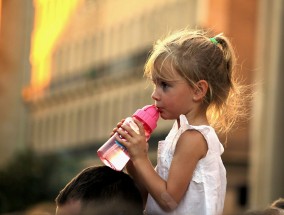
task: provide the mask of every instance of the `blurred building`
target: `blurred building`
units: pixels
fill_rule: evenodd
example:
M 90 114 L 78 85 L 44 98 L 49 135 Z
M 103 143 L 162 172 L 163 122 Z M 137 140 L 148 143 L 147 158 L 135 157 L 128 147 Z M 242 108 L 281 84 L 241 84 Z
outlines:
M 118 121 L 132 113 L 138 108 L 152 102 L 150 97 L 152 89 L 143 78 L 143 67 L 153 42 L 168 31 L 174 29 L 179 29 L 185 26 L 197 26 L 197 1 L 157 1 L 153 3 L 142 1 L 131 2 L 125 1 L 84 1 L 73 14 L 63 32 L 56 42 L 51 58 L 50 83 L 44 91 L 38 91 L 29 93 L 27 101 L 32 113 L 31 124 L 31 142 L 36 150 L 44 152 L 54 151 L 92 144 L 105 140 Z M 54 13 L 52 7 L 58 7 L 51 1 L 42 5 L 42 7 L 50 7 L 49 13 Z M 169 126 L 160 125 L 159 130 L 161 131 Z M 184 14 L 181 19 L 179 13 Z M 162 18 L 164 24 L 159 23 Z
M 235 214 L 249 206 L 249 201 L 255 207 L 263 206 L 283 193 L 283 189 L 277 189 L 283 179 L 283 170 L 277 172 L 274 165 L 282 161 L 283 147 L 281 143 L 282 132 L 278 130 L 272 131 L 269 126 L 283 127 L 283 119 L 275 124 L 276 112 L 283 118 L 280 112 L 283 102 L 281 95 L 280 70 L 283 43 L 280 38 L 284 31 L 280 21 L 283 16 L 283 4 L 281 0 L 270 1 L 262 0 L 154 0 L 133 1 L 125 0 L 69 0 L 65 1 L 45 0 L 34 0 L 35 20 L 32 41 L 36 43 L 36 33 L 45 37 L 41 41 L 37 41 L 40 48 L 36 51 L 31 44 L 31 70 L 28 63 L 28 48 L 24 47 L 23 55 L 21 55 L 23 70 L 15 70 L 18 78 L 13 77 L 9 83 L 16 80 L 23 92 L 23 99 L 29 112 L 28 120 L 16 125 L 21 136 L 15 131 L 8 133 L 1 129 L 1 139 L 8 141 L 1 145 L 1 151 L 11 147 L 11 152 L 20 145 L 26 145 L 43 154 L 63 152 L 69 152 L 81 158 L 81 162 L 97 162 L 96 150 L 109 136 L 109 134 L 118 121 L 131 114 L 137 109 L 152 102 L 151 97 L 152 87 L 143 77 L 143 67 L 154 41 L 172 31 L 187 27 L 194 28 L 199 27 L 212 29 L 217 33 L 223 32 L 231 38 L 237 52 L 241 66 L 241 73 L 249 85 L 255 78 L 262 82 L 264 77 L 271 80 L 266 86 L 260 86 L 257 90 L 266 92 L 256 98 L 255 107 L 267 107 L 273 114 L 273 120 L 262 108 L 254 108 L 251 113 L 257 115 L 256 119 L 240 125 L 228 138 L 228 145 L 223 156 L 228 176 L 228 187 L 224 214 Z M 151 152 L 155 163 L 156 140 L 165 137 L 173 122 L 160 121 L 157 129 L 150 140 Z M 30 20 L 32 13 L 31 0 L 26 0 L 28 7 L 22 17 L 18 13 L 13 16 L 20 17 L 21 21 Z M 20 112 L 12 109 L 6 103 L 5 115 Z M 4 5 L 13 4 L 16 0 L 2 1 L 2 13 L 6 12 Z M 10 98 L 16 99 L 20 105 L 19 89 Z M 11 118 L 1 122 L 1 126 L 10 126 Z M 26 26 L 24 35 L 30 36 L 30 26 Z M 273 93 L 279 90 L 271 100 L 266 89 Z M 273 174 L 278 175 L 277 184 L 273 184 Z M 264 68 L 274 71 L 273 79 Z M 1 27 L 9 22 L 2 18 Z M 265 168 L 266 173 L 261 172 L 262 164 Z M 12 38 L 6 36 L 4 41 L 8 41 Z M 261 128 L 260 122 L 268 124 Z M 265 128 L 271 131 L 266 136 Z M 15 105 L 21 111 L 23 106 Z M 263 185 L 270 187 L 262 190 Z M 13 5 L 13 11 L 19 6 Z M 42 57 L 36 59 L 36 53 Z M 270 105 L 264 103 L 267 98 Z M 19 44 L 30 44 L 26 41 Z M 274 19 L 278 21 L 270 25 Z M 27 84 L 29 76 L 31 81 Z M 8 92 L 13 92 L 10 87 Z

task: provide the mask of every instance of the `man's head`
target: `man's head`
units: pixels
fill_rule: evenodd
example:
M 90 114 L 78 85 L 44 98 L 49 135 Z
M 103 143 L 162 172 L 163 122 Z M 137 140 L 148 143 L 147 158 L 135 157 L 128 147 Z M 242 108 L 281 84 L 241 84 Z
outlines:
M 103 214 L 107 215 L 116 214 L 143 214 L 143 202 L 139 191 L 131 177 L 123 172 L 116 171 L 106 166 L 98 166 L 96 167 L 89 167 L 85 169 L 72 179 L 60 192 L 55 201 L 57 206 L 56 215 L 72 215 L 83 214 L 92 215 Z

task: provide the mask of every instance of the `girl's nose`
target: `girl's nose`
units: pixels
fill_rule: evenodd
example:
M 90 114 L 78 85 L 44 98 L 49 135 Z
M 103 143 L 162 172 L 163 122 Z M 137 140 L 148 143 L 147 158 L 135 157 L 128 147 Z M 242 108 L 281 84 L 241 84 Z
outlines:
M 158 101 L 159 99 L 159 97 L 156 89 L 154 89 L 152 95 L 151 96 L 153 100 Z

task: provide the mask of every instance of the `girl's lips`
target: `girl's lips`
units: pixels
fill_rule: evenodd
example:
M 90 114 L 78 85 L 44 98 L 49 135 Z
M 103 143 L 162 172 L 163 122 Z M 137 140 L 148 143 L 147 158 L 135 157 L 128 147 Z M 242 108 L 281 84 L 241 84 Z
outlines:
M 158 107 L 157 106 L 157 110 L 161 113 L 162 112 L 162 108 Z

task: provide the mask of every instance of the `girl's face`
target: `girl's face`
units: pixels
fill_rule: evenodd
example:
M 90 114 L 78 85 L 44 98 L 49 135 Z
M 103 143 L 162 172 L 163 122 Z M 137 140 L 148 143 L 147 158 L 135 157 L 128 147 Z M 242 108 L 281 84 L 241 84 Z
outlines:
M 177 71 L 172 71 L 170 77 L 172 78 L 165 78 L 168 80 L 164 80 L 159 78 L 153 80 L 155 87 L 151 97 L 155 100 L 155 104 L 160 112 L 160 116 L 164 119 L 178 119 L 181 114 L 187 115 L 191 110 L 193 106 L 193 89 L 183 77 L 179 75 Z M 161 67 L 161 73 L 165 68 L 165 72 L 170 71 L 166 69 L 167 65 L 166 64 Z

